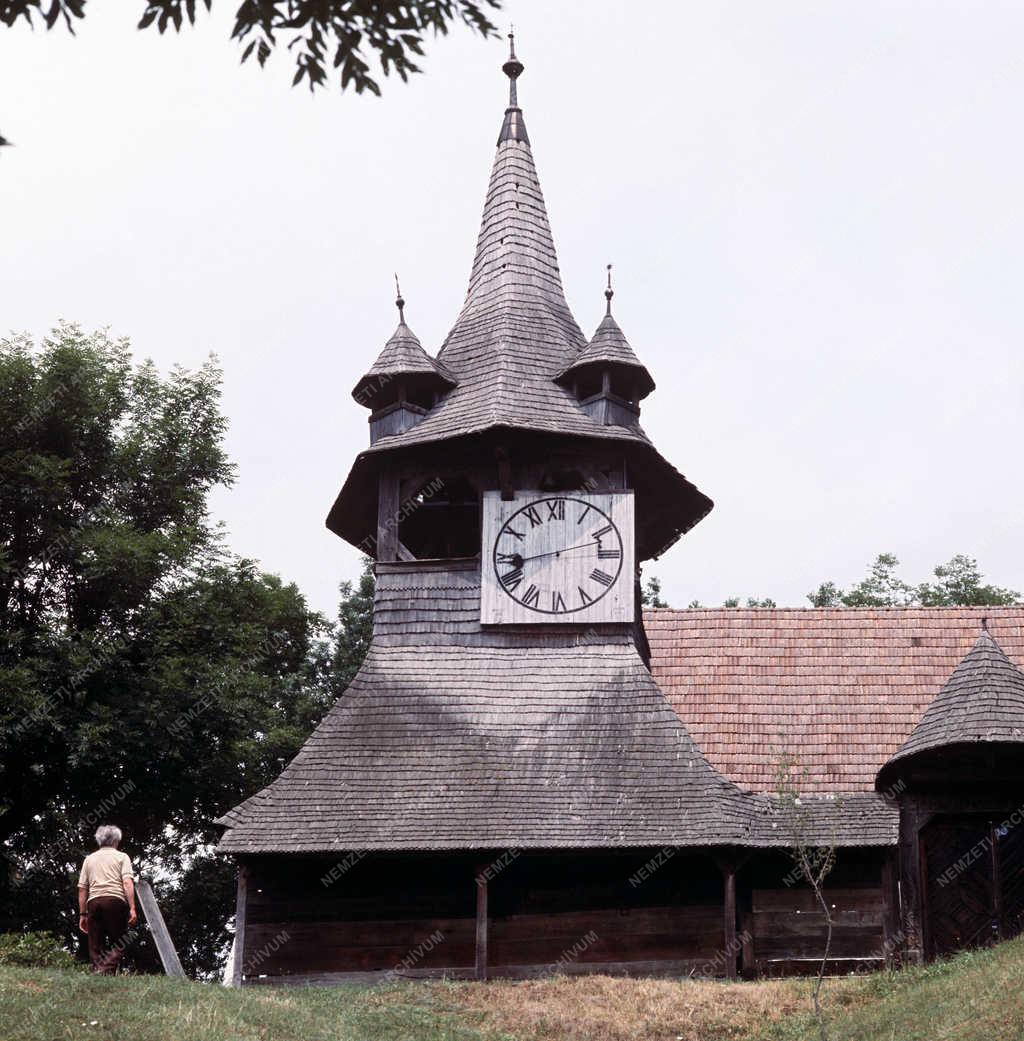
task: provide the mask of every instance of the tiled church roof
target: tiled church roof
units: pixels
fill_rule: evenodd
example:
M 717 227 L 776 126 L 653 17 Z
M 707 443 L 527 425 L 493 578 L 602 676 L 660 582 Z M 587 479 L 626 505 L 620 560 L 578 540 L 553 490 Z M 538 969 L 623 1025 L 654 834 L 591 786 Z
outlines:
M 923 752 L 946 746 L 983 743 L 1024 744 L 1024 672 L 1012 663 L 989 631 L 981 631 L 971 649 L 956 667 L 948 681 L 931 703 L 907 740 L 886 765 L 890 766 Z
M 904 743 L 977 636 L 985 616 L 991 632 L 1013 662 L 1024 662 L 1024 607 L 967 608 L 647 610 L 645 618 L 654 676 L 711 764 L 742 787 L 764 792 L 773 792 L 780 750 L 795 754 L 806 773 L 802 788 L 811 793 L 872 792 L 877 771 Z

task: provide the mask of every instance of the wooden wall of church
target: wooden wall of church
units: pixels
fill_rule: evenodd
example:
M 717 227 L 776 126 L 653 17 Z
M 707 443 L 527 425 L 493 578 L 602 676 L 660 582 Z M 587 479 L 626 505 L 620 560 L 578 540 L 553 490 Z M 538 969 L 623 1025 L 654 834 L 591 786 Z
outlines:
M 710 857 L 650 851 L 631 855 L 569 855 L 496 854 L 483 858 L 464 855 L 435 855 L 248 858 L 243 969 L 246 983 L 374 979 L 393 972 L 399 979 L 446 975 L 466 978 L 474 976 L 476 876 L 485 872 L 489 877 L 488 968 L 490 976 L 530 977 L 559 971 L 678 975 L 694 969 L 707 974 L 724 974 L 722 877 Z
M 742 870 L 740 930 L 746 939 L 743 948 L 743 970 L 746 975 L 782 975 L 816 970 L 824 952 L 827 929 L 825 917 L 809 885 L 794 876 L 792 859 L 782 853 L 769 852 L 756 855 Z M 824 885 L 833 920 L 829 973 L 841 973 L 861 968 L 877 968 L 897 954 L 902 943 L 896 931 L 897 916 L 890 884 L 892 851 L 868 847 L 840 850 L 836 864 Z
M 651 849 L 643 852 L 538 854 L 495 851 L 492 855 L 437 854 L 247 857 L 246 902 L 242 965 L 246 983 L 362 981 L 433 976 L 472 978 L 477 974 L 477 877 L 487 877 L 486 970 L 491 977 L 523 978 L 553 974 L 596 972 L 642 975 L 726 975 L 730 964 L 725 925 L 723 874 L 711 853 Z M 737 956 L 745 976 L 813 971 L 824 949 L 825 922 L 807 885 L 791 877 L 792 863 L 782 852 L 758 852 L 747 858 L 737 874 Z M 826 886 L 834 917 L 831 973 L 878 966 L 898 951 L 897 915 L 885 881 L 891 874 L 891 849 L 843 850 Z

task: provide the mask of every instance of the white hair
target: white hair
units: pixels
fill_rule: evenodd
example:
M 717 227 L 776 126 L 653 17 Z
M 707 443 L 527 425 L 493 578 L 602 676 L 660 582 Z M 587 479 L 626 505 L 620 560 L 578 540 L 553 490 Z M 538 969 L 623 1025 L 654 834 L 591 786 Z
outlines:
M 99 847 L 117 846 L 120 842 L 122 837 L 122 832 L 117 826 L 111 825 L 103 825 L 98 828 L 95 834 L 95 841 Z

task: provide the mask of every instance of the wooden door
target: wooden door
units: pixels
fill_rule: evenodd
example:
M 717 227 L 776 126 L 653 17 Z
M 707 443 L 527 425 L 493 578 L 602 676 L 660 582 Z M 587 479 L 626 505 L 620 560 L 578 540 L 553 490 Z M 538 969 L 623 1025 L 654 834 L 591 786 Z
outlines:
M 927 956 L 932 958 L 963 949 L 985 945 L 999 937 L 998 899 L 995 885 L 996 865 L 992 824 L 987 818 L 971 816 L 940 818 L 926 825 L 921 834 L 922 865 L 924 881 L 924 936 Z
M 1024 824 L 998 825 L 994 829 L 995 843 L 998 854 L 998 873 L 1001 895 L 1000 905 L 1001 919 L 1001 933 L 1004 938 L 1014 937 L 1024 931 Z

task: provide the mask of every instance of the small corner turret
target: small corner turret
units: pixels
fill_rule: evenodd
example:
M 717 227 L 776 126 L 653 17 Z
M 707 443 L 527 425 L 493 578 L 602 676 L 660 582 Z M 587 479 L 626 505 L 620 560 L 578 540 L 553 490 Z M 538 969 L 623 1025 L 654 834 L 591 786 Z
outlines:
M 374 363 L 353 388 L 352 395 L 356 402 L 370 409 L 370 443 L 375 443 L 379 438 L 403 432 L 420 422 L 441 397 L 455 386 L 457 381 L 423 349 L 418 339 L 406 323 L 404 313 L 405 301 L 402 297 L 396 274 L 396 306 L 399 312 L 399 325 Z
M 614 293 L 611 283 L 611 263 L 607 267 L 606 312 L 594 335 L 586 346 L 556 377 L 558 383 L 570 390 L 584 411 L 602 425 L 635 426 L 639 423 L 640 402 L 656 388 L 648 371 L 638 359 L 612 314 L 611 303 Z

